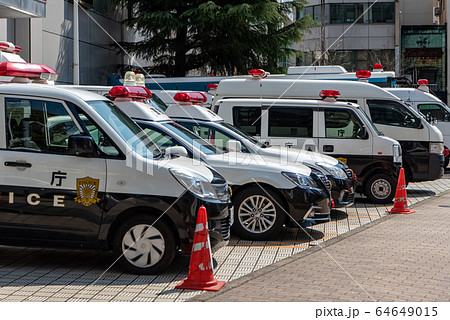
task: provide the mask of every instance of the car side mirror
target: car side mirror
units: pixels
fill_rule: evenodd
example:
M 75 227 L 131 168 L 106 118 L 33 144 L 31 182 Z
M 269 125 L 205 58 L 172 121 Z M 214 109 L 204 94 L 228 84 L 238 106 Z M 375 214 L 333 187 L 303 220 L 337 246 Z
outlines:
M 180 146 L 171 146 L 173 147 L 168 147 L 164 152 L 165 157 L 169 158 L 169 159 L 175 156 L 179 156 L 188 157 L 188 153 L 186 149 L 184 147 Z
M 92 137 L 91 136 L 81 135 L 71 135 L 73 136 L 69 136 L 68 143 L 68 152 L 77 156 L 82 157 L 93 157 L 96 151 L 96 146 L 94 141 Z
M 420 118 L 416 118 L 415 123 L 415 128 L 419 129 L 422 128 L 422 123 Z
M 240 141 L 234 140 L 228 140 L 226 144 L 226 149 L 230 152 L 241 152 L 242 150 L 242 145 Z

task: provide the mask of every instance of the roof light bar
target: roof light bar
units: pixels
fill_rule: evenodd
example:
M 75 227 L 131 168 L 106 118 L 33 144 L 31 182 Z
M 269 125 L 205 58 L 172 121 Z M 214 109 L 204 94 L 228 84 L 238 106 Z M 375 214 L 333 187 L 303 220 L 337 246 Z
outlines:
M 58 75 L 55 70 L 45 65 L 39 64 L 35 64 L 19 62 L 0 62 L 0 76 L 13 77 L 17 77 L 33 79 L 56 80 Z
M 425 85 L 425 86 L 429 84 L 429 81 L 426 79 L 422 79 L 418 80 L 418 85 Z
M 152 96 L 152 94 L 148 88 L 141 86 L 115 86 L 109 91 L 109 95 L 112 97 L 117 98 L 146 99 L 150 99 Z
M 320 97 L 325 98 L 329 97 L 336 98 L 340 96 L 341 95 L 339 91 L 337 90 L 322 90 L 320 93 Z
M 212 89 L 213 90 L 217 89 L 218 85 L 213 83 L 210 84 L 209 85 L 208 83 L 207 88 L 211 90 Z
M 357 72 L 356 73 L 356 77 L 360 79 L 367 79 L 371 77 L 371 72 L 367 70 L 361 70 Z
M 269 73 L 267 72 L 262 69 L 253 69 L 249 71 L 249 74 L 253 76 L 255 78 L 266 78 Z
M 0 43 L 0 50 L 1 50 L 12 53 L 17 53 L 21 51 L 22 49 L 21 47 L 17 46 L 10 42 L 2 41 Z
M 382 64 L 378 63 L 374 65 L 373 70 L 375 72 L 382 72 L 384 71 L 383 68 Z
M 200 103 L 204 103 L 207 102 L 207 98 L 203 93 L 199 92 L 177 92 L 173 98 L 175 101 L 180 102 Z

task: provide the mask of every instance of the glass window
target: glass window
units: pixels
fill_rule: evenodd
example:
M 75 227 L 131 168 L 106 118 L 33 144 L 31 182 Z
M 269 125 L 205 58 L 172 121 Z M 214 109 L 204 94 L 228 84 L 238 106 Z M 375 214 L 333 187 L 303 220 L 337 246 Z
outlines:
M 313 131 L 313 109 L 301 108 L 277 107 L 273 107 L 269 109 L 269 136 L 278 137 L 312 137 Z
M 237 140 L 234 137 L 219 129 L 213 126 L 201 123 L 185 122 L 178 122 L 183 126 L 192 131 L 218 148 L 223 151 L 227 151 L 226 145 L 229 140 Z M 241 150 L 245 153 L 249 153 L 249 151 L 243 143 Z
M 370 11 L 370 15 L 371 17 L 370 22 L 377 23 L 393 23 L 395 22 L 394 18 L 395 14 L 395 3 L 393 2 L 391 3 L 377 3 L 373 5 Z
M 325 128 L 326 138 L 354 139 L 364 139 L 368 138 L 364 135 L 364 126 L 358 118 L 352 111 L 348 110 L 333 109 L 325 111 Z
M 242 130 L 252 136 L 261 135 L 261 115 L 262 115 L 260 107 L 233 107 L 233 121 L 234 125 Z
M 357 23 L 364 23 L 364 19 L 362 16 L 364 12 L 363 5 L 361 4 L 330 4 L 330 23 L 334 24 L 343 23 L 354 23 L 358 19 Z
M 450 122 L 450 113 L 443 107 L 437 104 L 422 104 L 418 106 L 419 111 L 424 117 L 427 121 L 432 121 L 436 120 L 439 121 Z
M 146 101 L 149 103 L 154 107 L 160 111 L 164 113 L 168 107 L 156 94 L 152 93 L 152 97 Z
M 369 107 L 371 118 L 373 123 L 394 126 L 410 127 L 412 128 L 416 126 L 417 119 L 415 115 L 403 105 L 394 101 L 374 100 L 366 100 Z
M 68 153 L 68 136 L 80 134 L 79 130 L 72 118 L 62 103 L 56 102 L 30 99 L 10 98 L 5 98 L 7 141 L 7 148 L 45 152 Z

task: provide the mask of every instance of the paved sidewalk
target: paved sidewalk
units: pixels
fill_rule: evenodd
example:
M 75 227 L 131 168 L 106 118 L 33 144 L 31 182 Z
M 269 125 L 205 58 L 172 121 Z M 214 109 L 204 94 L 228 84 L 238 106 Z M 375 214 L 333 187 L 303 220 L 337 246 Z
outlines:
M 190 301 L 309 301 L 313 302 L 330 301 L 343 302 L 348 301 L 413 302 L 420 301 L 432 302 L 439 301 L 450 301 L 450 192 L 437 197 L 432 197 L 414 206 L 415 213 L 407 215 L 390 215 L 306 250 L 288 258 L 228 283 L 217 293 L 206 292 L 189 300 Z

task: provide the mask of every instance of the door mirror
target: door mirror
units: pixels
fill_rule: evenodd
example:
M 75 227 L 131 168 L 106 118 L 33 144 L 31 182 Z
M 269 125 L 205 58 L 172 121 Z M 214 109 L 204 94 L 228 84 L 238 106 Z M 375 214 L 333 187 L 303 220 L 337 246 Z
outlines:
M 170 147 L 169 146 L 166 150 L 165 148 L 164 154 L 167 158 L 171 158 L 175 156 L 179 156 L 188 157 L 188 153 L 186 149 L 184 147 L 180 146 L 174 146 Z
M 422 128 L 422 123 L 420 118 L 416 118 L 414 127 L 419 129 Z
M 79 135 L 71 135 L 73 136 L 69 136 L 68 143 L 68 150 L 70 154 L 73 154 L 77 156 L 84 157 L 93 157 L 95 153 L 96 149 L 94 140 L 91 136 Z
M 230 152 L 241 152 L 242 150 L 242 145 L 240 141 L 234 140 L 228 140 L 226 144 L 226 149 Z

